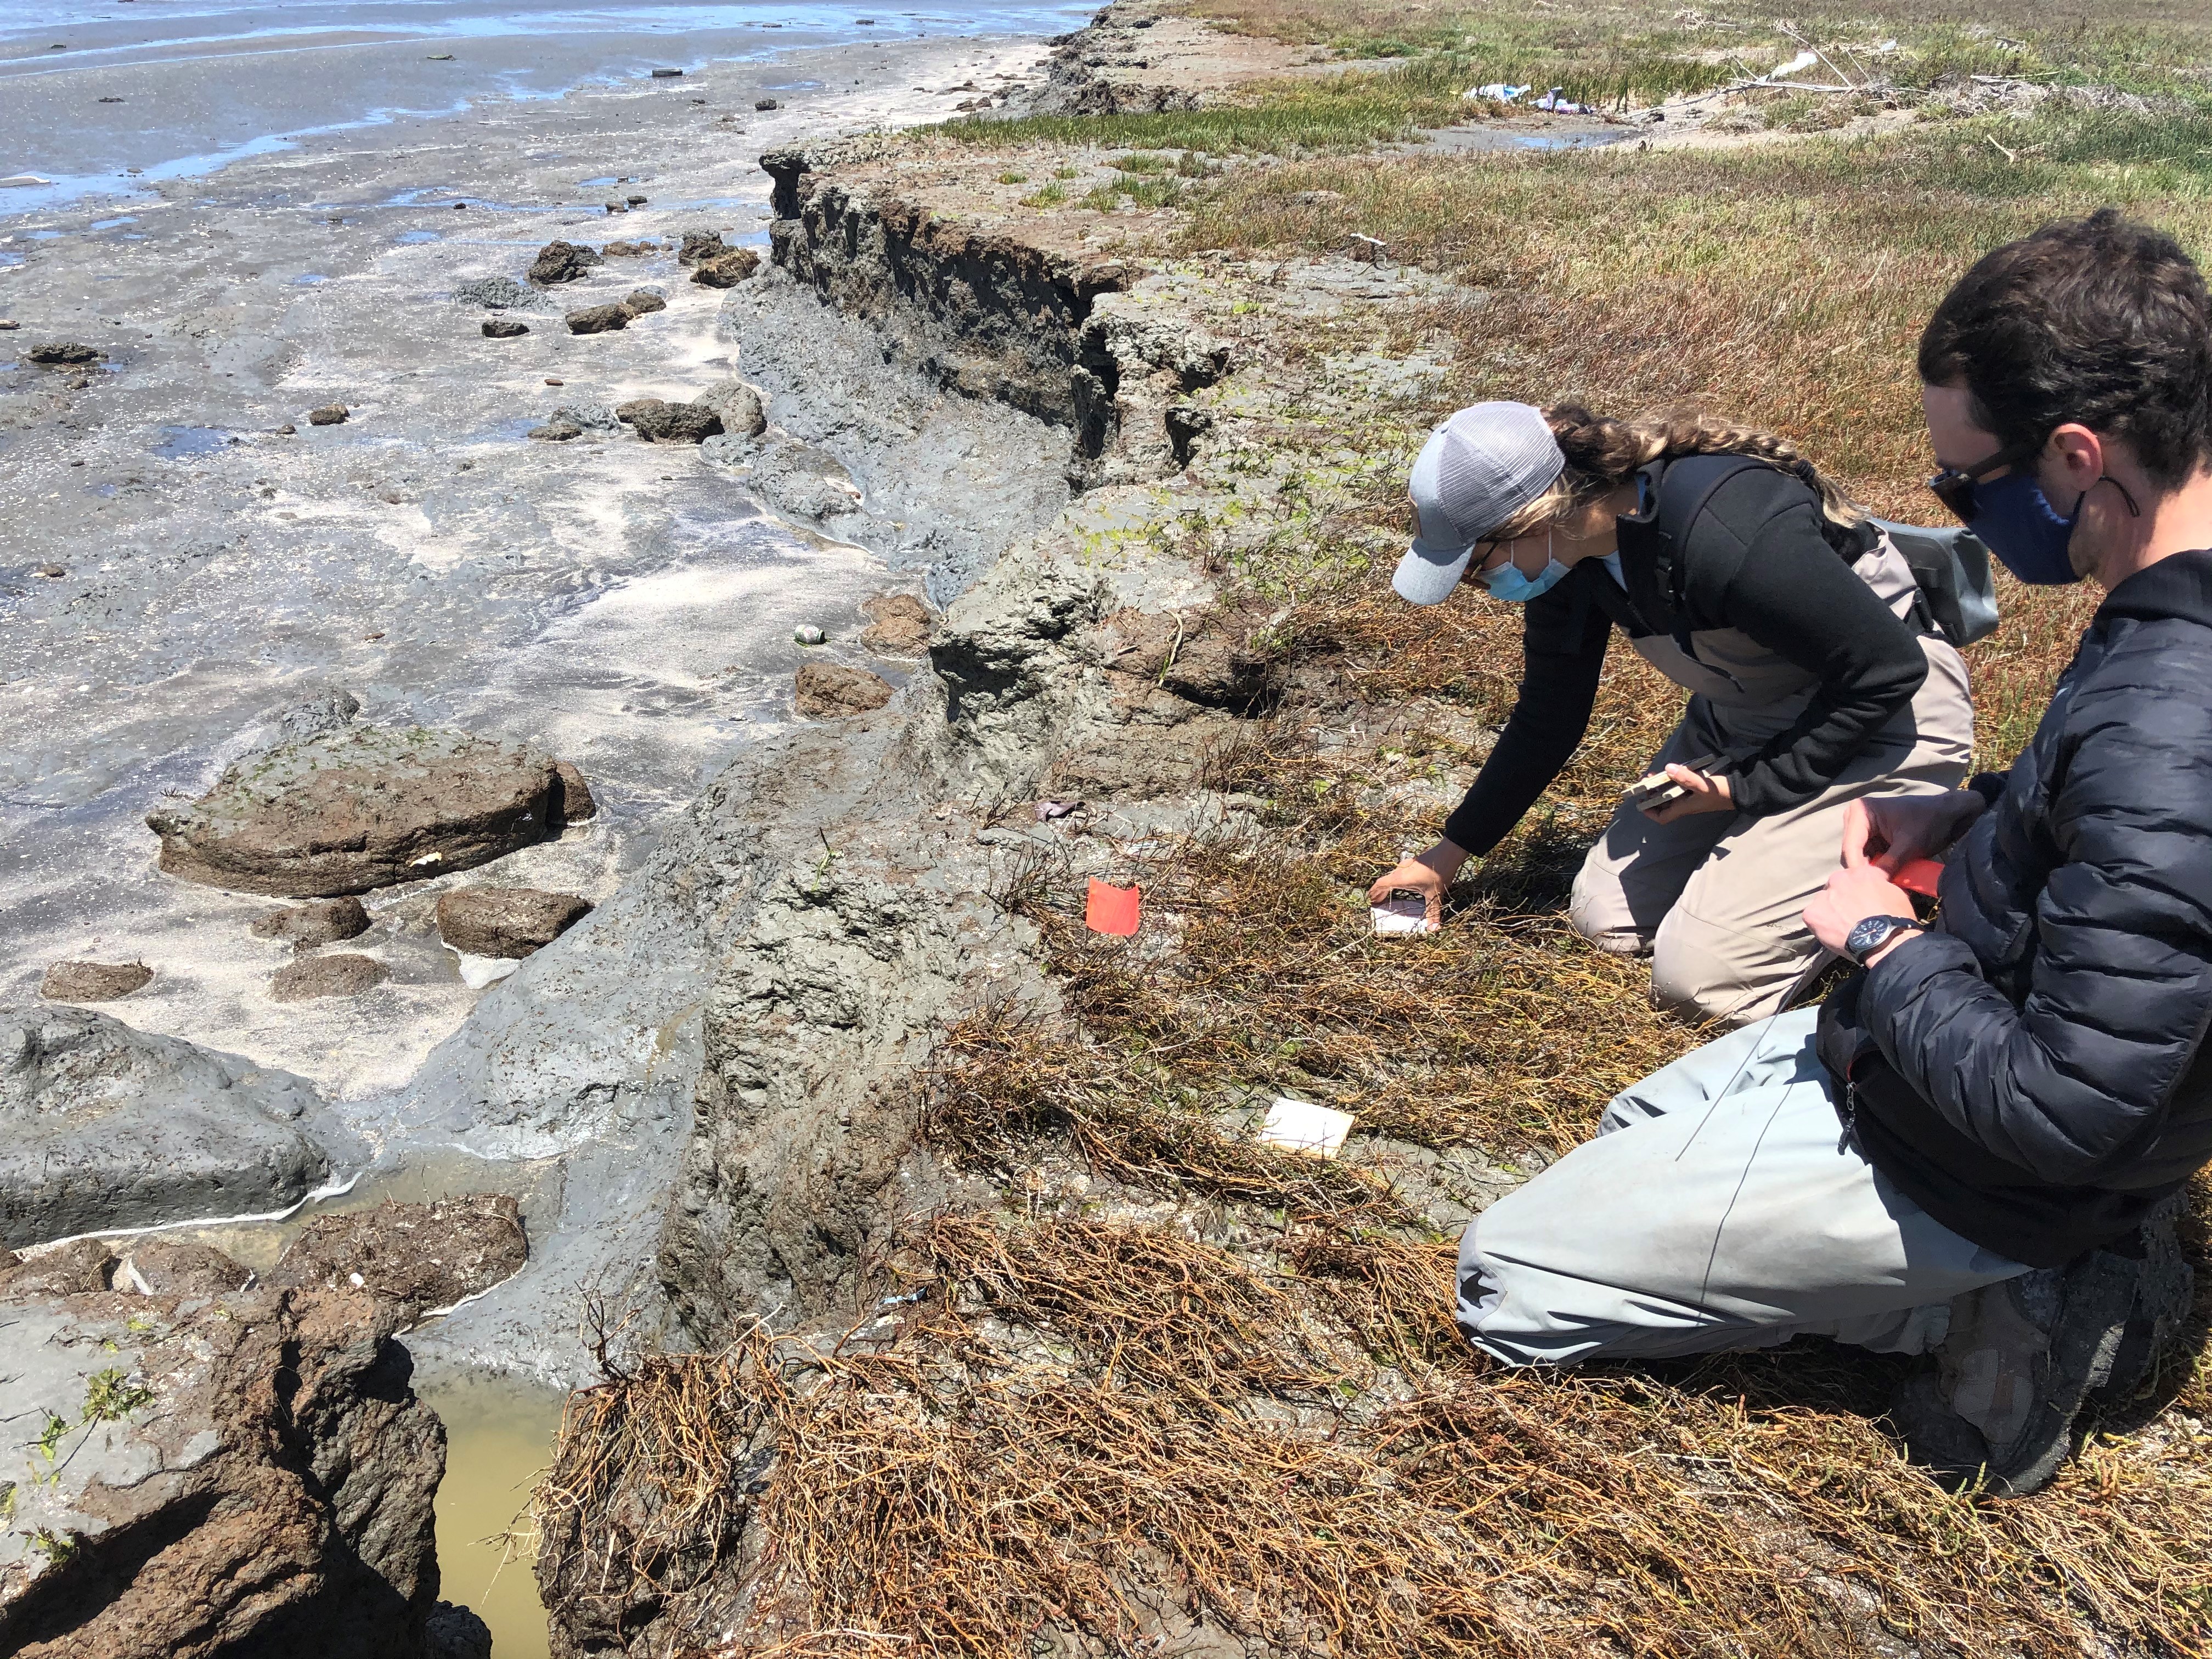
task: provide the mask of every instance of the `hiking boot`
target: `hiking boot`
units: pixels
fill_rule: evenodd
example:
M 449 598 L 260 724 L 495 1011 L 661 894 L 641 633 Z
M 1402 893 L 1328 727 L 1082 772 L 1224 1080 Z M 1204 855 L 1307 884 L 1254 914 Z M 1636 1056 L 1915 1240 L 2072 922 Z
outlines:
M 2136 1308 L 2145 1263 L 2104 1250 L 2092 1250 L 2062 1269 L 2039 1269 L 1990 1285 L 1953 1302 L 1950 1331 L 1935 1356 L 1936 1365 L 1910 1380 L 1893 1399 L 1892 1412 L 1916 1460 L 1961 1480 L 1984 1473 L 1990 1491 L 2022 1496 L 2047 1485 L 2071 1450 L 2073 1424 L 2090 1393 L 2111 1382 Z
M 2136 1298 L 2106 1382 L 2093 1394 L 2091 1404 L 2100 1412 L 2118 1412 L 2130 1404 L 2151 1378 L 2160 1355 L 2177 1340 L 2193 1304 L 2194 1273 L 2178 1241 L 2177 1224 L 2185 1208 L 2185 1195 L 2179 1191 L 2156 1206 L 2132 1238 L 2112 1249 L 2139 1262 Z

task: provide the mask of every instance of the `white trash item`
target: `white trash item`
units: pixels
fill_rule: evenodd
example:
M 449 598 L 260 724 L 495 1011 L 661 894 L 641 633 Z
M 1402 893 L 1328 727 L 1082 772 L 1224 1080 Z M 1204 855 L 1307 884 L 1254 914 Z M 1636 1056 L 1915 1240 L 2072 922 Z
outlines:
M 1425 901 L 1417 896 L 1401 895 L 1392 897 L 1381 905 L 1371 907 L 1373 930 L 1376 935 L 1428 934 L 1438 931 L 1437 926 L 1427 918 Z
M 1288 1097 L 1278 1097 L 1271 1105 L 1256 1138 L 1261 1144 L 1287 1151 L 1309 1153 L 1332 1159 L 1336 1157 L 1355 1121 L 1353 1115 L 1333 1109 Z
M 520 958 L 506 958 L 480 956 L 458 951 L 448 944 L 445 948 L 452 951 L 457 958 L 457 968 L 463 983 L 471 989 L 481 990 L 512 975 L 520 965 Z

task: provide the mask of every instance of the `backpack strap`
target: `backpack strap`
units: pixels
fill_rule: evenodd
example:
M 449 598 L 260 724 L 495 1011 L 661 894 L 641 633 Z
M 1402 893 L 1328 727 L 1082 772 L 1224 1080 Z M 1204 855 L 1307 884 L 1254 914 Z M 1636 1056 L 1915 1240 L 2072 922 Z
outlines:
M 1750 469 L 1771 467 L 1771 462 L 1742 454 L 1714 454 L 1653 462 L 1639 471 L 1639 511 L 1620 520 L 1621 549 L 1627 559 L 1644 567 L 1650 586 L 1632 578 L 1631 592 L 1642 608 L 1655 611 L 1650 621 L 1667 629 L 1682 653 L 1695 661 L 1685 590 L 1687 543 L 1692 529 L 1716 492 L 1729 480 Z
M 1692 529 L 1720 488 L 1745 471 L 1762 468 L 1775 470 L 1772 463 L 1758 457 L 1734 453 L 1690 456 L 1660 465 L 1652 521 L 1656 533 L 1654 548 L 1660 586 L 1675 618 L 1678 644 L 1687 640 L 1684 551 Z

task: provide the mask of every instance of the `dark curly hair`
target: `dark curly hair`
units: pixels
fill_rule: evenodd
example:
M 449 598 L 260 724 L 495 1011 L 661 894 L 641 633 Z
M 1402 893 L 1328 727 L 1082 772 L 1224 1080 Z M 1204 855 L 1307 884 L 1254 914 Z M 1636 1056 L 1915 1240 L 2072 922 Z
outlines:
M 2130 445 L 2153 481 L 2172 489 L 2212 464 L 2212 306 L 2203 275 L 2173 238 L 2108 208 L 2085 217 L 2057 221 L 1982 257 L 1946 295 L 1924 330 L 1917 354 L 1918 374 L 1927 385 L 1966 388 L 1975 421 L 2010 448 L 2039 447 L 2057 426 L 2074 422 Z

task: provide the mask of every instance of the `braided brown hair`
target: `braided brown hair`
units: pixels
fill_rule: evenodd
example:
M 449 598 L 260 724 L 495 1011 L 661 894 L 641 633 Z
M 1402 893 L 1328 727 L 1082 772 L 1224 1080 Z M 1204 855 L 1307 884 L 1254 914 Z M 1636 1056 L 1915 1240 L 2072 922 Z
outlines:
M 1597 416 L 1578 404 L 1559 404 L 1543 411 L 1566 459 L 1566 467 L 1553 485 L 1485 539 L 1501 541 L 1514 539 L 1601 497 L 1632 479 L 1640 468 L 1656 460 L 1706 454 L 1744 454 L 1765 459 L 1801 479 L 1818 494 L 1826 518 L 1845 527 L 1863 522 L 1867 514 L 1787 441 L 1771 434 L 1696 416 L 1647 416 L 1622 420 Z

